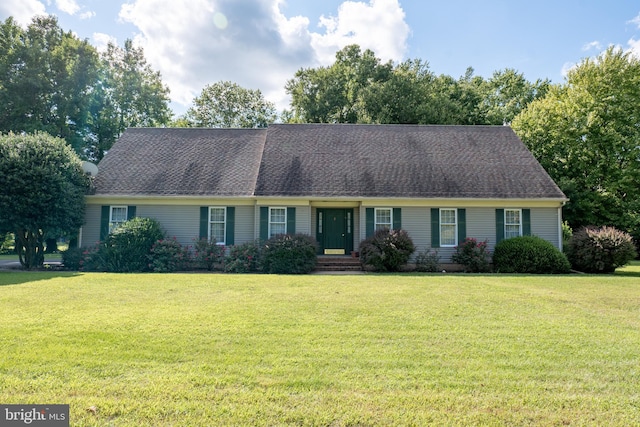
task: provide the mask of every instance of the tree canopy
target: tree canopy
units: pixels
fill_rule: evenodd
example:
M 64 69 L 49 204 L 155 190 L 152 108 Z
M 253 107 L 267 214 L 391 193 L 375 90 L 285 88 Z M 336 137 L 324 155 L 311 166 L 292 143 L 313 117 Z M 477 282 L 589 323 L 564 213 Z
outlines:
M 614 48 L 610 48 L 595 59 L 586 59 L 569 72 L 565 84 L 551 88 L 545 97 L 532 102 L 513 122 L 513 128 L 570 199 L 565 210 L 565 217 L 573 227 L 592 225 L 612 225 L 640 236 L 640 115 L 640 60 L 630 54 Z
M 141 49 L 134 48 L 128 39 L 123 49 L 111 45 L 102 56 L 85 40 L 80 40 L 70 32 L 63 32 L 54 16 L 38 16 L 24 30 L 11 17 L 0 24 L 0 132 L 30 132 L 41 131 L 63 138 L 83 157 L 98 161 L 127 126 L 155 126 L 165 124 L 170 120 L 168 88 L 162 84 L 159 73 L 153 71 L 146 63 Z
M 256 128 L 265 127 L 276 121 L 278 116 L 274 104 L 264 99 L 260 90 L 247 89 L 229 81 L 222 81 L 207 86 L 202 90 L 201 94 L 194 99 L 193 106 L 189 108 L 184 117 L 174 124 L 178 126 L 189 127 L 238 128 Z
M 12 231 L 16 237 L 16 245 L 22 265 L 26 268 L 41 266 L 43 262 L 44 240 L 48 233 L 75 233 L 84 222 L 84 199 L 89 183 L 89 179 L 82 170 L 81 160 L 65 141 L 42 132 L 32 134 L 16 134 L 0 135 L 0 232 Z

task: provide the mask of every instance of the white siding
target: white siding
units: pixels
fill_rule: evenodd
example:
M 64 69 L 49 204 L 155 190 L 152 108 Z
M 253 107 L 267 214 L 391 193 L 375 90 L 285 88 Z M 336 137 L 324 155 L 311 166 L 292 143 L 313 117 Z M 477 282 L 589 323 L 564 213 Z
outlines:
M 556 248 L 560 248 L 561 241 L 561 237 L 559 234 L 559 223 L 560 219 L 558 217 L 559 213 L 557 208 L 536 208 L 531 210 L 531 234 L 542 238 L 552 243 Z
M 84 247 L 95 245 L 100 239 L 100 231 L 101 209 L 101 205 L 86 205 L 85 212 L 85 223 L 82 228 L 82 235 L 81 242 L 78 243 Z
M 301 234 L 312 235 L 311 224 L 311 206 L 296 206 L 296 223 L 295 225 L 296 233 Z

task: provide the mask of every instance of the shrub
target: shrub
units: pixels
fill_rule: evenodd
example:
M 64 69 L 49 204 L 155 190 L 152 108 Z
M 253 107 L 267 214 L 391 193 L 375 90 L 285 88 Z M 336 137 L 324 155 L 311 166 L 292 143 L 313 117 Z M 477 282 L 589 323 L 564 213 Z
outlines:
M 195 250 L 194 257 L 195 267 L 205 269 L 209 271 L 213 271 L 216 264 L 221 264 L 224 259 L 225 247 L 222 245 L 218 245 L 215 240 L 199 239 L 195 244 Z
M 432 252 L 429 249 L 424 252 L 421 252 L 416 255 L 415 262 L 416 266 L 415 270 L 421 272 L 437 272 L 441 271 L 440 264 L 440 258 L 437 251 Z
M 317 260 L 316 252 L 317 248 L 315 240 L 310 236 L 302 234 L 298 234 L 292 235 L 287 234 L 276 236 L 266 241 L 262 247 L 261 262 L 262 269 L 265 273 L 276 274 L 305 274 L 310 272 L 315 268 Z
M 605 226 L 600 228 L 592 227 L 584 227 L 574 233 L 567 248 L 567 255 L 573 267 L 577 270 L 590 273 L 613 273 L 617 267 L 623 266 L 635 258 L 636 252 L 632 237 L 627 233 L 612 227 Z
M 61 257 L 62 265 L 67 269 L 77 271 L 81 269 L 84 263 L 84 255 L 85 249 L 81 248 L 70 248 L 65 251 L 61 252 Z
M 190 263 L 190 252 L 184 247 L 174 238 L 171 239 L 158 240 L 152 247 L 150 255 L 148 255 L 151 270 L 155 272 L 170 272 L 181 271 L 187 269 Z
M 415 250 L 415 246 L 412 240 L 406 231 L 401 229 L 397 230 L 379 229 L 371 236 L 360 243 L 360 261 L 363 266 L 371 266 L 376 271 L 386 272 L 399 271 L 402 266 L 407 264 L 409 259 Z
M 254 241 L 230 247 L 228 256 L 225 259 L 224 266 L 225 272 L 236 273 L 247 273 L 259 271 L 261 246 L 259 241 Z
M 482 272 L 490 272 L 491 270 L 489 259 L 490 254 L 487 249 L 487 240 L 479 242 L 474 238 L 466 238 L 463 243 L 455 247 L 455 251 L 452 257 L 452 261 L 463 266 L 465 272 L 477 273 Z
M 158 221 L 150 218 L 141 218 L 137 217 L 123 223 L 110 234 L 104 242 L 89 250 L 87 254 L 88 258 L 85 263 L 85 269 L 118 272 L 139 272 L 150 271 L 150 265 L 147 259 L 155 242 L 164 238 L 164 234 Z
M 542 274 L 568 273 L 570 270 L 570 264 L 566 256 L 549 242 L 537 236 L 522 236 L 503 240 L 496 244 L 493 255 L 493 267 L 496 272 L 505 273 L 519 273 Z

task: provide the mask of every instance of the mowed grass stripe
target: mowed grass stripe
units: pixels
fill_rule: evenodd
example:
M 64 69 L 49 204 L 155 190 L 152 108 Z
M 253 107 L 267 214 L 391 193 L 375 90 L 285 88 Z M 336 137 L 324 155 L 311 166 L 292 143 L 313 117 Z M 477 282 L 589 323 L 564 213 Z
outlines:
M 631 425 L 640 423 L 640 281 L 637 276 L 373 275 L 349 276 L 293 276 L 193 274 L 94 274 L 0 273 L 0 403 L 70 403 L 72 425 L 421 425 L 425 424 L 470 425 Z M 97 414 L 86 409 L 95 406 Z

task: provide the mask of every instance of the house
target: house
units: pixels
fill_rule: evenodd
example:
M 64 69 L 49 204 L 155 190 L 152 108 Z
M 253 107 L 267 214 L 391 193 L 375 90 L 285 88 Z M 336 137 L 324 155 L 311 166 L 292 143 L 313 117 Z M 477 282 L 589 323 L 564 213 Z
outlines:
M 156 217 L 170 235 L 187 246 L 199 238 L 212 238 L 228 246 L 284 233 L 303 233 L 313 236 L 319 244 L 319 253 L 339 255 L 357 251 L 360 242 L 380 227 L 405 228 L 420 251 L 436 247 L 442 262 L 449 262 L 455 246 L 466 237 L 488 240 L 490 250 L 500 239 L 530 234 L 539 236 L 562 248 L 561 209 L 567 198 L 509 127 L 494 126 L 305 124 L 276 124 L 264 129 L 138 128 L 126 130 L 98 166 L 94 194 L 87 196 L 86 223 L 81 231 L 81 245 L 91 245 L 104 238 L 113 227 L 133 216 Z

